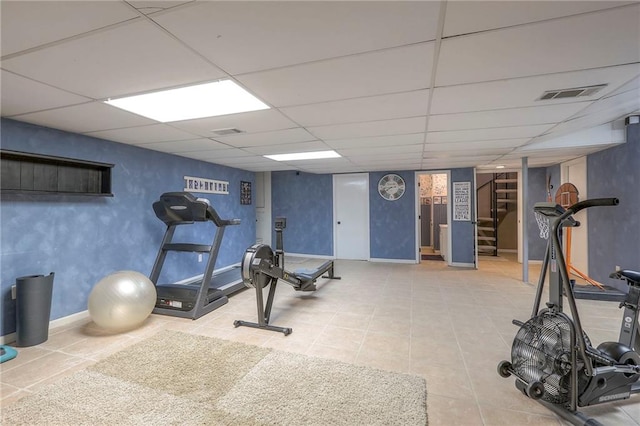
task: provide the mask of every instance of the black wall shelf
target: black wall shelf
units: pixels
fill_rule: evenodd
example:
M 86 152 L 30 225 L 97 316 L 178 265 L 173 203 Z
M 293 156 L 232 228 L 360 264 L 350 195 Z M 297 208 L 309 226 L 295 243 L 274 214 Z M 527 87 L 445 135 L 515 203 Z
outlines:
M 0 150 L 0 167 L 1 173 L 0 188 L 3 193 L 44 194 L 61 194 L 103 196 L 113 196 L 111 189 L 111 171 L 114 165 L 105 163 L 87 161 L 67 158 L 4 150 Z

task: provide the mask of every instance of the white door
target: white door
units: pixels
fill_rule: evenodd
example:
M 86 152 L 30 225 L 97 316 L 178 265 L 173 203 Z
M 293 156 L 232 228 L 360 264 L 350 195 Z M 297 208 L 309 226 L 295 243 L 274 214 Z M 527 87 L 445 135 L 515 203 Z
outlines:
M 333 176 L 334 196 L 334 228 L 335 256 L 339 259 L 369 260 L 369 174 L 363 174 L 342 174 Z
M 588 276 L 588 241 L 587 237 L 588 221 L 587 217 L 588 209 L 584 209 L 573 217 L 580 222 L 580 226 L 571 230 L 571 265 Z M 563 164 L 561 169 L 562 183 L 572 183 L 578 190 L 578 199 L 581 201 L 588 199 L 587 192 L 587 169 L 586 156 Z
M 255 190 L 256 210 L 256 242 L 264 244 L 271 245 L 272 226 L 271 219 L 271 176 L 270 172 L 262 172 L 260 173 L 256 173 Z

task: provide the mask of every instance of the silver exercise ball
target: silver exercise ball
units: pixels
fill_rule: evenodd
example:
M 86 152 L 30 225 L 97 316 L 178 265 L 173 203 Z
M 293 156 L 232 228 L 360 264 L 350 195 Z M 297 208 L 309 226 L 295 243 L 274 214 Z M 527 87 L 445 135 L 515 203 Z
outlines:
M 125 330 L 132 329 L 140 325 L 151 314 L 156 302 L 156 290 L 154 284 L 143 274 L 133 271 L 121 271 L 109 275 L 98 282 L 90 293 L 88 304 L 89 313 L 93 321 L 101 327 L 111 330 Z

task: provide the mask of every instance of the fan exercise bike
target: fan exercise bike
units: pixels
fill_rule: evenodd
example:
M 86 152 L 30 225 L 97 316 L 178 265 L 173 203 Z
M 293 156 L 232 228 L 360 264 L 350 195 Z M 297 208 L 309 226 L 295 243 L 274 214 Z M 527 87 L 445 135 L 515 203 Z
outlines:
M 640 272 L 628 270 L 615 271 L 610 277 L 625 280 L 629 290 L 620 307 L 624 309 L 619 339 L 615 342 L 605 342 L 593 347 L 581 324 L 574 293 L 562 250 L 562 228 L 581 225 L 572 216 L 580 211 L 592 207 L 618 205 L 616 197 L 581 201 L 565 209 L 554 203 L 536 203 L 534 209 L 542 237 L 546 230 L 549 237 L 536 292 L 531 318 L 525 322 L 513 320 L 514 324 L 520 327 L 512 344 L 511 361 L 501 361 L 498 366 L 499 375 L 506 378 L 512 375 L 516 377 L 516 387 L 527 396 L 537 401 L 564 419 L 576 425 L 602 425 L 598 421 L 585 415 L 577 408 L 627 399 L 632 395 L 640 392 L 640 343 L 638 320 L 640 297 Z M 540 308 L 547 271 L 549 271 L 549 299 L 544 309 Z M 564 298 L 569 306 L 570 316 L 563 312 Z
M 256 294 L 258 317 L 257 323 L 240 320 L 233 321 L 235 327 L 244 326 L 281 332 L 286 336 L 293 332 L 292 328 L 275 326 L 269 323 L 276 287 L 278 280 L 283 280 L 297 291 L 307 292 L 316 290 L 316 284 L 317 278 L 342 279 L 334 274 L 334 260 L 329 260 L 314 270 L 308 270 L 291 272 L 286 270 L 284 264 L 283 231 L 286 227 L 286 217 L 277 217 L 275 221 L 276 243 L 275 253 L 267 244 L 255 244 L 246 250 L 241 263 L 241 273 L 245 287 L 256 289 Z M 266 286 L 270 286 L 266 303 L 263 298 L 263 290 Z

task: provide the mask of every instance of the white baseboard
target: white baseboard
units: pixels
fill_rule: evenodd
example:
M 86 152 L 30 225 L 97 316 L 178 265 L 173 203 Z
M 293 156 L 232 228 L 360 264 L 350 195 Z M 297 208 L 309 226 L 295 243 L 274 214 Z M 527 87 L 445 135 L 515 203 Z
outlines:
M 298 257 L 302 258 L 319 259 L 331 260 L 335 260 L 335 257 L 332 256 L 322 255 L 305 254 L 301 253 L 294 253 L 286 252 L 285 255 L 287 257 Z
M 185 285 L 200 281 L 204 278 L 204 274 L 200 274 L 195 276 L 194 276 L 178 281 L 173 284 L 185 284 Z M 235 268 L 240 267 L 240 263 L 236 263 L 225 267 L 214 270 L 214 274 L 222 273 Z
M 66 325 L 71 324 L 77 321 L 90 318 L 88 310 L 72 314 L 49 322 L 49 330 Z M 0 344 L 6 344 L 16 342 L 17 338 L 17 334 L 15 332 L 0 337 Z
M 466 263 L 456 262 L 452 262 L 448 265 L 450 266 L 459 267 L 464 267 L 475 268 L 475 267 L 474 263 Z
M 418 263 L 415 259 L 396 259 L 376 258 L 370 258 L 369 261 L 371 262 L 392 263 L 415 264 Z
M 12 333 L 2 336 L 0 336 L 0 344 L 2 344 L 2 345 L 15 342 L 17 339 L 16 333 Z

